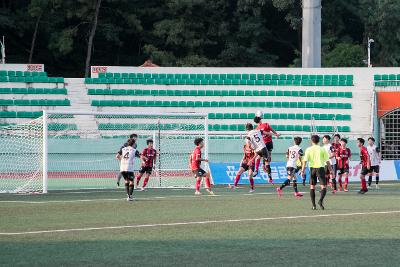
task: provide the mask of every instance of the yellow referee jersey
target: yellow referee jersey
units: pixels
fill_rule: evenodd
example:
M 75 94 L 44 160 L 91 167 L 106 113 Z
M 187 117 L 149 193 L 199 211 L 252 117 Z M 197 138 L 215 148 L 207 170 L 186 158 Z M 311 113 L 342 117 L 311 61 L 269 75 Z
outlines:
M 318 145 L 313 144 L 313 145 L 307 148 L 305 152 L 305 157 L 304 155 L 303 161 L 309 162 L 308 163 L 310 168 L 320 168 L 325 166 L 327 161 L 329 161 L 329 156 L 326 150 L 322 147 Z

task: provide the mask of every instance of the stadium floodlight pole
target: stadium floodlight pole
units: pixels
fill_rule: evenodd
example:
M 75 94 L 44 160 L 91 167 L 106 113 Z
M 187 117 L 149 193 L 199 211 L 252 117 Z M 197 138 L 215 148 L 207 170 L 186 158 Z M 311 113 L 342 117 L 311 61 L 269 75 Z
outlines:
M 0 41 L 1 51 L 2 60 L 2 64 L 5 64 L 5 57 L 6 59 L 5 50 L 5 37 L 3 34 L 2 39 L 2 41 Z
M 42 147 L 43 151 L 42 160 L 42 175 L 43 191 L 42 191 L 44 194 L 48 192 L 48 112 L 45 110 L 43 110 L 42 120 L 42 125 L 43 129 L 42 130 L 43 136 Z
M 368 67 L 370 68 L 372 67 L 371 60 L 371 54 L 370 56 L 371 52 L 370 54 L 371 47 L 371 43 L 374 43 L 374 39 L 370 39 L 368 36 L 368 50 L 367 48 L 368 54 Z

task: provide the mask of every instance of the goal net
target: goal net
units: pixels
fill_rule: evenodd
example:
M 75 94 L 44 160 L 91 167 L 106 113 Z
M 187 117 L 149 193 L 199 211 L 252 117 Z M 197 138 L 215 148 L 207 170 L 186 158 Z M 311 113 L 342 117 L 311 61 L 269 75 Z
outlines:
M 184 187 L 193 187 L 194 183 L 193 176 L 189 168 L 188 158 L 194 146 L 194 138 L 203 137 L 205 141 L 204 155 L 208 154 L 207 114 L 193 114 L 171 113 L 167 114 L 137 113 L 75 112 L 46 111 L 42 117 L 23 124 L 4 127 L 0 127 L 0 153 L 1 157 L 0 170 L 0 192 L 24 193 L 39 192 L 47 192 L 47 190 L 104 189 L 116 188 L 119 171 L 119 162 L 116 158 L 116 154 L 127 141 L 131 134 L 137 134 L 137 150 L 141 153 L 146 146 L 146 140 L 152 139 L 158 156 L 147 187 L 159 188 Z M 137 158 L 134 167 L 136 176 L 141 166 L 141 160 Z

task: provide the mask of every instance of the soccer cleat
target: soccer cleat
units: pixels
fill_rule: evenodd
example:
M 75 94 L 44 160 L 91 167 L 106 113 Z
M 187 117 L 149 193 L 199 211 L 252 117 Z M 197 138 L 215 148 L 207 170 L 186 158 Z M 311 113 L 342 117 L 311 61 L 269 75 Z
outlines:
M 273 184 L 273 179 L 271 178 L 269 178 L 269 183 L 272 184 Z
M 299 198 L 303 196 L 304 195 L 299 192 L 295 192 L 294 195 L 295 197 Z
M 148 191 L 146 189 L 142 187 L 142 188 L 139 189 L 139 191 Z
M 230 185 L 230 184 L 227 186 L 231 189 L 236 189 L 236 186 L 234 185 Z
M 195 193 L 195 195 L 201 195 L 201 192 L 196 190 Z
M 250 189 L 249 192 L 249 193 L 253 193 L 254 191 L 254 189 Z
M 369 190 L 367 189 L 360 189 L 358 193 L 359 194 L 364 194 Z
M 379 185 L 377 184 L 376 183 L 375 189 L 378 190 L 380 189 Z
M 332 193 L 332 194 L 336 194 L 337 192 L 337 190 L 333 190 Z
M 370 189 L 371 189 L 371 185 L 368 185 L 367 188 Z
M 342 186 L 339 186 L 339 191 L 343 191 L 343 190 Z
M 256 177 L 258 174 L 258 170 L 255 170 L 253 173 L 253 177 Z
M 214 192 L 210 189 L 206 189 L 206 190 L 210 195 L 214 195 Z
M 320 200 L 318 203 L 318 204 L 323 211 L 325 209 L 322 201 Z
M 119 181 L 117 181 L 117 187 L 121 186 L 120 185 Z
M 344 192 L 348 192 L 348 189 L 346 188 L 345 187 Z
M 278 187 L 277 189 L 276 187 L 276 189 L 278 196 L 278 197 L 282 197 L 282 189 Z
M 312 206 L 312 210 L 316 210 L 316 206 Z

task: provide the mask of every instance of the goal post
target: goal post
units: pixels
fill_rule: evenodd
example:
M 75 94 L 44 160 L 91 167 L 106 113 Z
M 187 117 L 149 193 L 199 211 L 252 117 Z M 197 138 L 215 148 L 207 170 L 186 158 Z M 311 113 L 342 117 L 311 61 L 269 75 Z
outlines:
M 116 188 L 119 171 L 119 163 L 115 157 L 120 148 L 125 144 L 129 136 L 134 133 L 138 135 L 137 148 L 140 152 L 145 148 L 147 139 L 153 139 L 154 147 L 157 151 L 158 157 L 147 187 L 160 188 L 191 188 L 194 184 L 193 176 L 189 168 L 188 158 L 194 146 L 193 140 L 198 137 L 204 138 L 205 142 L 204 155 L 208 155 L 208 113 L 160 113 L 138 112 L 103 112 L 48 110 L 43 112 L 42 117 L 22 124 L 0 127 L 0 148 L 5 152 L 1 153 L 4 160 L 0 167 L 0 192 L 21 193 L 29 193 L 33 192 L 46 193 L 50 190 L 97 189 L 107 189 Z M 134 168 L 137 175 L 141 165 L 141 160 L 137 158 Z M 20 149 L 30 151 L 19 153 Z

